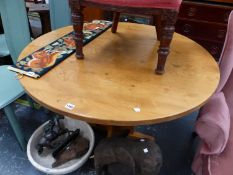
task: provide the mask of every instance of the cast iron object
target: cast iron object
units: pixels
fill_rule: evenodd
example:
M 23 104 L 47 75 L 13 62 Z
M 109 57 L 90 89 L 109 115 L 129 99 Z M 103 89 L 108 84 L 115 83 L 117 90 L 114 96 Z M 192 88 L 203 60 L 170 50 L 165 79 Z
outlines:
M 37 145 L 38 154 L 42 154 L 44 149 L 44 148 L 53 149 L 55 146 L 53 142 L 60 136 L 65 134 L 69 132 L 68 129 L 65 129 L 61 127 L 60 120 L 64 118 L 55 118 L 54 120 L 50 120 L 48 124 L 44 127 L 44 130 L 43 135 L 39 141 L 39 143 Z
M 61 145 L 56 148 L 52 154 L 53 157 L 56 158 L 57 158 L 62 151 L 65 151 L 63 150 L 67 148 L 65 147 L 68 147 L 72 142 L 73 141 L 77 138 L 80 132 L 80 129 L 77 129 L 69 135 L 61 144 Z

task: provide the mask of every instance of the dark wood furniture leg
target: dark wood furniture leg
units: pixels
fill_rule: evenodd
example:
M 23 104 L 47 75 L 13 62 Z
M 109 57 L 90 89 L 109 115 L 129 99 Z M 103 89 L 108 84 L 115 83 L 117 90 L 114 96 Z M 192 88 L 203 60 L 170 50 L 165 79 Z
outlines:
M 42 34 L 43 34 L 47 33 L 51 31 L 51 27 L 50 16 L 49 11 L 40 11 L 42 12 L 38 12 L 40 17 L 42 28 Z
M 33 39 L 34 38 L 34 34 L 33 34 L 31 25 L 29 19 L 28 15 L 29 9 L 29 7 L 26 7 L 27 16 L 28 20 L 29 29 L 30 35 Z
M 116 33 L 117 31 L 118 24 L 120 16 L 120 12 L 114 12 L 113 23 L 112 28 L 111 29 L 112 33 Z
M 147 139 L 153 141 L 155 141 L 155 138 L 153 136 L 149 135 L 139 132 L 135 131 L 133 126 L 118 126 L 104 125 L 104 126 L 107 131 L 107 136 L 108 138 L 113 137 L 126 136 L 133 139 Z
M 164 69 L 167 57 L 170 51 L 170 44 L 172 40 L 175 29 L 175 25 L 178 13 L 177 11 L 173 10 L 163 10 L 161 14 L 161 32 L 160 45 L 158 51 L 158 60 L 156 72 L 158 74 L 162 74 L 164 73 Z
M 161 19 L 159 15 L 155 15 L 157 16 L 153 16 L 153 23 L 156 29 L 157 39 L 158 40 L 160 41 L 161 39 Z
M 83 30 L 84 17 L 83 14 L 83 8 L 84 7 L 80 6 L 79 1 L 74 0 L 70 0 L 69 3 L 70 3 L 71 11 L 71 16 L 74 30 L 75 34 L 74 41 L 75 39 L 76 49 L 76 55 L 77 59 L 84 59 L 83 48 L 83 37 L 84 39 Z

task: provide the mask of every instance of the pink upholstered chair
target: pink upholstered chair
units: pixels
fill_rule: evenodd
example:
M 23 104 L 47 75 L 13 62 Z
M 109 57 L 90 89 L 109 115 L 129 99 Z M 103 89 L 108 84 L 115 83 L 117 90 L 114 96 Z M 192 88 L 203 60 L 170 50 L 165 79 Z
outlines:
M 157 66 L 156 73 L 160 74 L 164 74 L 164 68 L 169 51 L 170 44 L 175 30 L 174 26 L 176 22 L 177 16 L 182 0 L 68 0 L 71 8 L 73 25 L 76 36 L 75 40 L 76 42 L 76 56 L 79 60 L 84 58 L 83 49 L 83 35 L 82 31 L 83 27 L 83 14 L 82 12 L 84 7 L 94 7 L 109 11 L 113 11 L 115 12 L 113 25 L 112 30 L 114 34 L 117 30 L 117 26 L 120 14 L 120 12 L 124 12 L 128 13 L 139 14 L 152 15 L 156 19 L 157 27 L 157 33 L 158 33 L 157 37 L 160 41 L 160 45 L 158 51 L 158 62 Z
M 233 175 L 233 109 L 233 10 L 229 17 L 228 28 L 224 46 L 221 56 L 219 64 L 221 76 L 219 85 L 214 95 L 201 110 L 200 115 L 196 123 L 196 133 L 200 136 L 201 140 L 199 147 L 193 162 L 192 169 L 196 175 Z

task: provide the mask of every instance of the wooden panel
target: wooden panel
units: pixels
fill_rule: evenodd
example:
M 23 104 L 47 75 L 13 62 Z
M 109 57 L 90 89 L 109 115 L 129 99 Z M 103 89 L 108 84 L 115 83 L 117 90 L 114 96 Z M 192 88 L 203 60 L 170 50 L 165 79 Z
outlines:
M 179 17 L 184 18 L 193 19 L 211 22 L 226 23 L 227 23 L 229 15 L 232 9 L 232 7 L 225 6 L 221 5 L 213 5 L 205 3 L 204 3 L 185 2 L 184 2 L 181 7 Z
M 222 51 L 223 45 L 224 44 L 213 42 L 208 41 L 195 38 L 191 38 L 195 41 L 201 45 L 206 49 L 208 50 L 210 54 L 214 57 L 216 61 L 218 61 L 220 57 Z
M 177 22 L 176 27 L 176 31 L 186 36 L 198 38 L 212 41 L 216 42 L 220 42 L 222 43 L 224 42 L 227 28 L 227 26 L 223 24 L 221 24 L 207 23 L 194 20 L 187 20 L 179 19 Z
M 205 0 L 207 1 L 192 0 L 186 1 L 184 0 L 181 6 L 179 15 L 178 20 L 176 26 L 176 32 L 180 33 L 196 41 L 204 47 L 213 55 L 216 60 L 218 60 L 221 54 L 222 48 L 224 43 L 227 26 L 228 18 L 230 13 L 233 8 L 233 6 L 229 3 L 233 3 L 233 0 Z M 222 3 L 227 1 L 228 3 Z

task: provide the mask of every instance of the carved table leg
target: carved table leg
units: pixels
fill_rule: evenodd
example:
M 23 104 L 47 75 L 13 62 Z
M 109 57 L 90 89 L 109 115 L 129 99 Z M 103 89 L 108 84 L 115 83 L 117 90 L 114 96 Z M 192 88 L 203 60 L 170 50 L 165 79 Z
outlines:
M 133 131 L 131 132 L 130 132 L 128 136 L 129 138 L 138 139 L 144 139 L 152 141 L 155 141 L 155 138 L 154 137 L 140 132 Z
M 157 39 L 158 40 L 160 41 L 161 39 L 161 19 L 159 15 L 155 15 L 157 16 L 153 16 L 153 22 L 156 29 Z
M 114 12 L 113 23 L 112 28 L 111 29 L 112 33 L 116 33 L 117 29 L 120 16 L 120 13 L 118 12 Z
M 76 56 L 78 59 L 82 59 L 84 58 L 83 49 L 83 37 L 84 39 L 83 30 L 83 25 L 84 21 L 83 12 L 83 7 L 80 6 L 79 1 L 74 0 L 70 0 L 69 2 L 71 9 L 71 13 L 73 26 L 75 34 L 75 38 L 74 38 L 76 46 Z
M 158 74 L 163 74 L 166 61 L 168 55 L 170 50 L 170 44 L 172 40 L 175 29 L 175 25 L 177 17 L 178 12 L 174 10 L 163 10 L 161 14 L 161 34 L 160 45 L 158 51 L 158 60 L 156 72 Z

